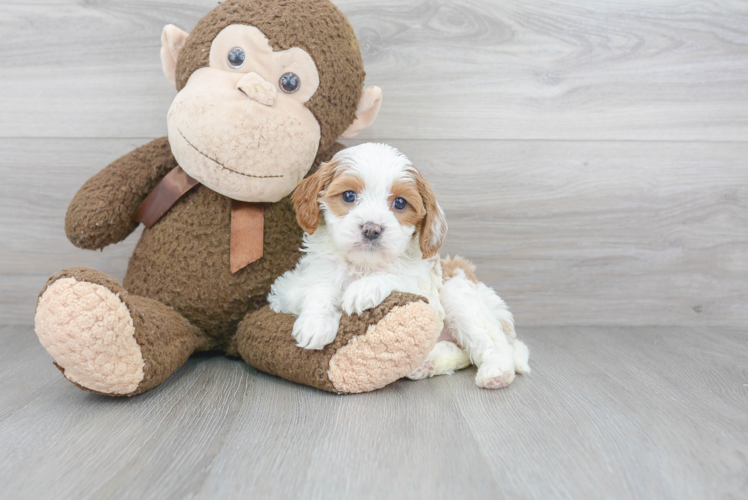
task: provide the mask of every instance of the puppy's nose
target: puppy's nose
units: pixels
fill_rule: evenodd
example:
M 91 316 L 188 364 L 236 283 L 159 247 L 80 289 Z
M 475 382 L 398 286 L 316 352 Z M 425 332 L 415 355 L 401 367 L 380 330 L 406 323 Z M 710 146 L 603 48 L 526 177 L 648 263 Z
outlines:
M 382 225 L 371 223 L 373 222 L 366 222 L 362 227 L 362 231 L 365 238 L 372 241 L 378 238 L 383 231 Z
M 249 98 L 267 106 L 273 106 L 276 99 L 276 87 L 268 82 L 255 72 L 252 72 L 245 75 L 237 84 L 237 88 L 249 97 Z

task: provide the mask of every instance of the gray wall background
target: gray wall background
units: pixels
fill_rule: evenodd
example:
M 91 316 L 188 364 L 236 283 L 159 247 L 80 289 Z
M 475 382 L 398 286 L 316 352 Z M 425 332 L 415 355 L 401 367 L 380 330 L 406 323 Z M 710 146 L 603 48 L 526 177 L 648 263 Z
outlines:
M 360 138 L 391 143 L 408 155 L 434 185 L 451 225 L 443 255 L 459 253 L 479 264 L 479 277 L 496 288 L 514 311 L 519 326 L 606 325 L 745 326 L 748 313 L 748 3 L 736 1 L 605 1 L 337 0 L 357 31 L 367 70 L 367 84 L 382 86 L 386 98 L 377 123 Z M 37 293 L 49 275 L 66 267 L 87 264 L 121 279 L 139 232 L 120 244 L 95 253 L 76 249 L 65 238 L 63 224 L 67 204 L 86 179 L 118 157 L 149 140 L 166 134 L 165 115 L 175 92 L 160 72 L 160 29 L 169 22 L 188 30 L 216 1 L 56 0 L 32 1 L 0 0 L 0 323 L 31 325 Z

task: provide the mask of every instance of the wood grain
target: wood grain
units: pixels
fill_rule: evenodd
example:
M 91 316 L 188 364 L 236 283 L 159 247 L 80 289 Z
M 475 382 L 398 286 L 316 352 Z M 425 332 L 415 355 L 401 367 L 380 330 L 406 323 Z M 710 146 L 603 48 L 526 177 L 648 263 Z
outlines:
M 737 143 L 694 143 L 506 141 L 389 141 L 409 156 L 433 184 L 451 225 L 442 254 L 461 254 L 479 265 L 479 277 L 497 289 L 514 311 L 518 325 L 743 325 L 748 323 L 748 173 L 748 145 Z M 0 186 L 0 224 L 5 236 L 0 243 L 0 323 L 31 324 L 36 296 L 48 276 L 61 269 L 83 264 L 122 278 L 139 233 L 99 253 L 76 249 L 64 238 L 63 223 L 66 205 L 86 179 L 110 162 L 146 140 L 0 139 L 0 170 L 6 173 L 6 183 Z
M 349 17 L 360 40 L 370 83 L 384 88 L 384 104 L 378 121 L 362 137 L 413 139 L 696 140 L 745 141 L 748 134 L 748 3 L 725 0 L 709 0 L 687 3 L 670 0 L 592 1 L 448 0 L 340 0 L 336 3 Z M 161 73 L 159 55 L 161 27 L 170 22 L 188 30 L 216 1 L 49 0 L 30 2 L 2 2 L 0 53 L 0 137 L 157 137 L 165 134 L 165 115 L 175 93 Z
M 519 334 L 530 345 L 533 373 L 499 392 L 480 391 L 473 384 L 474 370 L 421 382 L 400 381 L 372 394 L 339 397 L 282 381 L 220 356 L 194 358 L 162 386 L 132 399 L 111 399 L 81 392 L 61 377 L 31 329 L 36 295 L 49 275 L 68 266 L 88 265 L 121 279 L 140 232 L 100 253 L 77 250 L 66 240 L 62 225 L 67 204 L 86 179 L 118 157 L 166 132 L 165 117 L 174 93 L 160 71 L 160 29 L 170 22 L 188 31 L 216 0 L 0 0 L 0 326 L 0 357 L 0 498 L 478 498 L 646 498 L 683 499 L 742 498 L 748 489 L 748 374 L 745 365 L 748 288 L 748 3 L 725 0 L 681 1 L 545 0 L 336 0 L 355 28 L 365 60 L 368 84 L 382 86 L 385 97 L 379 119 L 361 138 L 392 143 L 409 156 L 433 184 L 451 225 L 444 253 L 464 255 L 479 264 L 479 277 L 495 287 L 515 312 Z
M 385 86 L 385 105 L 378 121 L 363 137 L 393 143 L 414 159 L 436 185 L 452 226 L 445 253 L 460 253 L 478 262 L 482 278 L 497 288 L 513 308 L 521 325 L 641 325 L 744 324 L 748 318 L 746 283 L 746 172 L 748 37 L 744 3 L 712 1 L 686 5 L 671 1 L 595 2 L 383 1 L 375 7 L 361 0 L 339 1 L 360 37 L 370 82 Z M 33 2 L 0 2 L 0 68 L 0 170 L 5 181 L 0 187 L 0 253 L 0 322 L 29 324 L 37 292 L 49 274 L 71 265 L 89 265 L 121 278 L 138 235 L 101 253 L 78 252 L 63 238 L 62 221 L 67 203 L 84 180 L 123 153 L 165 132 L 165 113 L 174 94 L 160 72 L 158 50 L 160 28 L 170 21 L 189 30 L 214 0 L 164 2 L 54 0 Z M 40 78 L 40 68 L 55 78 Z
M 355 396 L 335 396 L 261 374 L 241 363 L 221 357 L 194 358 L 160 388 L 130 399 L 113 399 L 82 392 L 62 378 L 28 326 L 0 329 L 0 337 L 20 357 L 0 349 L 0 485 L 0 498 L 320 498 L 476 498 L 653 498 L 694 499 L 739 498 L 748 486 L 748 378 L 744 364 L 745 330 L 686 328 L 538 328 L 519 331 L 531 348 L 533 372 L 502 391 L 482 391 L 473 385 L 474 370 L 420 382 L 400 381 L 377 392 Z
M 538 341 L 531 346 L 537 370 L 523 382 L 522 392 L 504 392 L 500 403 L 490 394 L 482 394 L 479 403 L 469 391 L 469 380 L 462 379 L 463 387 L 458 393 L 459 405 L 484 457 L 493 466 L 494 476 L 510 498 L 729 498 L 748 487 L 748 465 L 742 452 L 734 453 L 734 446 L 748 443 L 745 406 L 748 401 L 744 361 L 730 353 L 745 349 L 745 332 L 714 329 L 639 328 L 585 329 L 556 328 L 525 331 Z M 498 405 L 512 410 L 501 412 L 501 430 L 490 412 Z

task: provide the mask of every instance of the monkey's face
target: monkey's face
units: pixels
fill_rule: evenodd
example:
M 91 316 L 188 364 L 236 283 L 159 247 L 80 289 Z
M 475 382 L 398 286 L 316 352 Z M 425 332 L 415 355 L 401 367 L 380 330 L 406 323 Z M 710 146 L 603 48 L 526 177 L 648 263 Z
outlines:
M 313 59 L 306 51 L 297 47 L 274 53 L 264 34 L 256 27 L 234 24 L 223 29 L 210 45 L 210 65 L 196 70 L 173 101 L 167 117 L 169 142 L 179 165 L 191 176 L 214 191 L 236 200 L 258 202 L 276 202 L 291 193 L 311 167 L 320 143 L 320 126 L 313 114 L 304 104 L 313 96 L 319 85 L 319 74 Z

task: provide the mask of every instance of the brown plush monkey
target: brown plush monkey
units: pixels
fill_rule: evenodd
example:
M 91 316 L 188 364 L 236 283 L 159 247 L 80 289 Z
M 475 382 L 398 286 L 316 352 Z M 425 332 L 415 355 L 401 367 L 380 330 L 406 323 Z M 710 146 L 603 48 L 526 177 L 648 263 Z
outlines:
M 66 269 L 51 277 L 40 294 L 35 319 L 38 337 L 66 378 L 83 389 L 109 395 L 136 395 L 154 387 L 170 376 L 196 351 L 218 350 L 241 358 L 260 370 L 328 391 L 347 393 L 375 390 L 407 374 L 424 359 L 436 340 L 442 323 L 420 297 L 395 293 L 378 307 L 359 316 L 343 317 L 336 341 L 319 351 L 298 349 L 291 335 L 294 317 L 275 314 L 266 306 L 266 297 L 276 277 L 293 267 L 298 259 L 302 233 L 295 220 L 289 197 L 303 176 L 342 148 L 337 137 L 353 137 L 375 120 L 382 94 L 376 86 L 363 91 L 364 69 L 355 35 L 345 16 L 328 0 L 232 0 L 219 5 L 199 22 L 190 35 L 171 25 L 164 28 L 161 54 L 165 74 L 179 91 L 168 113 L 168 138 L 160 138 L 122 157 L 91 178 L 74 197 L 66 217 L 66 235 L 79 248 L 98 249 L 125 239 L 142 220 L 147 226 L 132 256 L 123 285 L 101 272 L 85 268 Z

